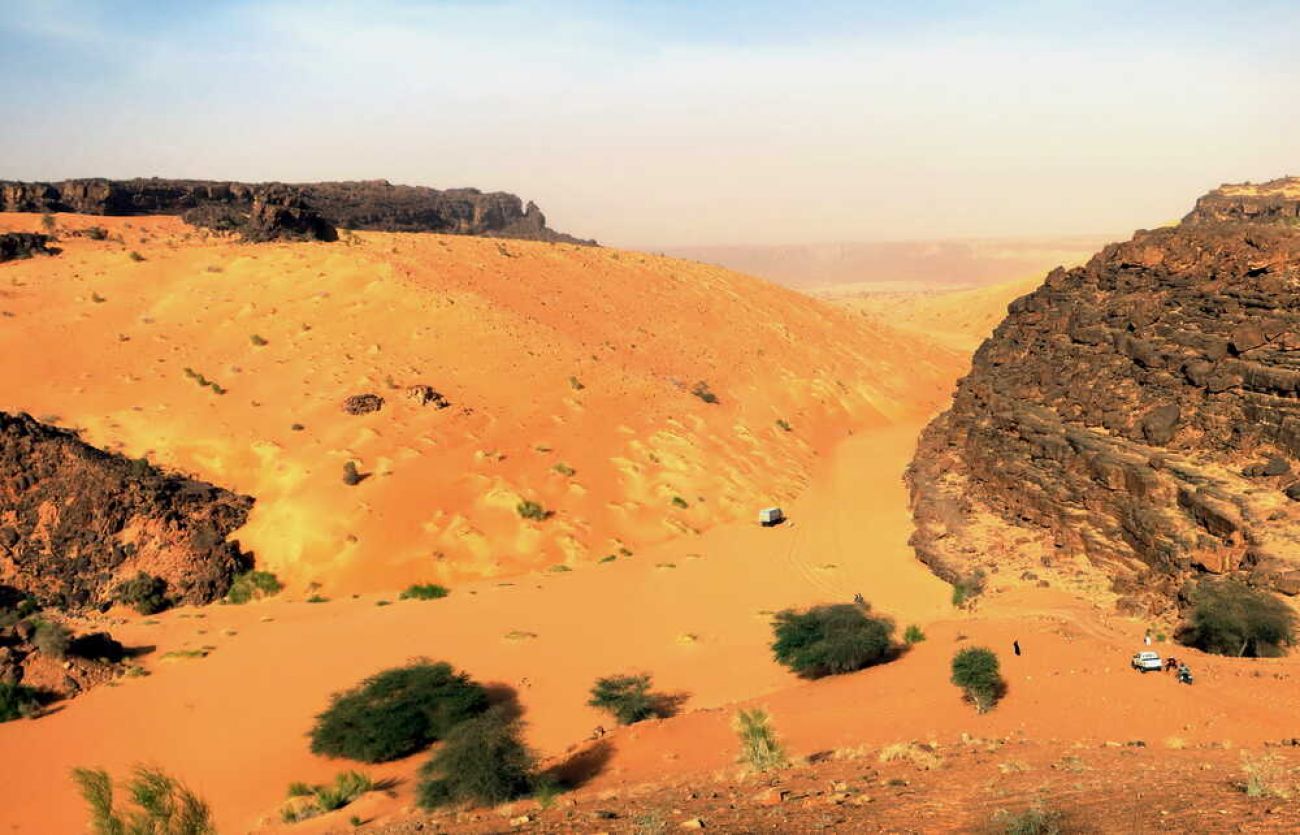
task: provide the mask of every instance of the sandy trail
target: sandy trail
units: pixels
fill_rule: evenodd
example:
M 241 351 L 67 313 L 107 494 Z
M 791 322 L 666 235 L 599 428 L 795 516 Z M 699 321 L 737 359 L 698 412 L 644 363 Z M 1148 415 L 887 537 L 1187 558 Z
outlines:
M 154 674 L 89 693 L 44 719 L 0 725 L 0 753 L 22 752 L 23 766 L 0 784 L 0 818 L 8 832 L 76 831 L 85 818 L 66 774 L 75 765 L 101 765 L 119 773 L 136 761 L 155 762 L 187 780 L 211 801 L 223 832 L 247 831 L 277 806 L 290 780 L 324 780 L 350 764 L 312 757 L 304 735 L 329 694 L 373 672 L 419 655 L 448 660 L 482 680 L 514 688 L 524 708 L 530 741 L 547 757 L 561 753 L 610 719 L 585 706 L 588 689 L 597 676 L 634 669 L 652 672 L 659 689 L 688 695 L 686 710 L 714 707 L 790 687 L 798 681 L 770 660 L 770 611 L 850 598 L 858 591 L 900 622 L 925 621 L 945 610 L 948 588 L 915 562 L 905 541 L 911 529 L 901 477 L 920 424 L 915 421 L 846 438 L 803 496 L 789 510 L 793 523 L 772 530 L 738 523 L 603 564 L 458 587 L 447 600 L 377 606 L 373 595 L 318 604 L 287 601 L 169 612 L 150 625 L 136 619 L 113 630 L 129 645 L 158 645 L 146 662 Z M 370 770 L 406 781 L 398 791 L 405 800 L 419 758 Z M 206 658 L 163 662 L 167 650 L 213 646 Z

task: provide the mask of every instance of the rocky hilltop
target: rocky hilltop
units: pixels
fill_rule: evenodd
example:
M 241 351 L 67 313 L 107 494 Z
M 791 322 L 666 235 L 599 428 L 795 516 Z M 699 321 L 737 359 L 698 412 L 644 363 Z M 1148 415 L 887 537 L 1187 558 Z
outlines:
M 1109 245 L 1081 268 L 1051 272 L 1040 288 L 1010 304 L 1007 317 L 976 353 L 970 375 L 960 382 L 952 407 L 925 430 L 909 474 L 917 532 L 913 542 L 922 559 L 947 580 L 999 568 L 986 550 L 972 547 L 965 535 L 991 517 L 1003 523 L 1002 542 L 1042 532 L 1055 549 L 1041 559 L 1045 571 L 1074 557 L 1106 572 L 1123 609 L 1159 613 L 1176 603 L 1186 581 L 1199 573 L 1236 574 L 1257 585 L 1293 595 L 1300 592 L 1300 309 L 1300 178 L 1252 186 L 1225 186 L 1203 197 L 1179 226 L 1137 232 L 1129 242 Z
M 110 180 L 97 178 L 68 180 L 56 183 L 0 181 L 0 212 L 68 212 L 103 215 L 180 215 L 193 224 L 224 231 L 236 231 L 253 240 L 282 239 L 336 240 L 337 228 L 380 231 L 418 231 L 574 243 L 588 243 L 548 228 L 544 214 L 531 202 L 525 206 L 519 197 L 504 192 L 484 193 L 474 189 L 437 190 L 425 187 L 393 185 L 384 180 L 293 184 L 161 179 Z
M 234 575 L 247 568 L 251 560 L 227 536 L 243 524 L 254 501 L 206 483 L 163 473 L 142 460 L 132 460 L 91 447 L 71 432 L 46 425 L 24 414 L 0 414 L 0 583 L 36 598 L 41 604 L 71 611 L 107 605 L 118 585 L 142 572 L 166 581 L 166 596 L 174 602 L 205 604 L 224 596 Z

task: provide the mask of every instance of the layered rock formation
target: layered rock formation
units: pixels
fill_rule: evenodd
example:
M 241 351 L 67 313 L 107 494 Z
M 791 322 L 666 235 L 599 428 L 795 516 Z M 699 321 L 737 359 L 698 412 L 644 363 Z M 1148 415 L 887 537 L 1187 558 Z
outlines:
M 1048 532 L 1058 551 L 1086 558 L 1115 578 L 1114 589 L 1131 611 L 1158 611 L 1172 604 L 1185 580 L 1200 572 L 1233 573 L 1290 595 L 1300 592 L 1300 362 L 1300 179 L 1255 186 L 1227 186 L 1202 198 L 1179 226 L 1137 233 L 1130 242 L 1107 246 L 1083 268 L 1053 271 L 1039 289 L 1011 304 L 1007 317 L 974 356 L 972 371 L 960 384 L 952 407 L 925 430 L 909 475 L 918 530 L 913 542 L 921 558 L 947 579 L 993 567 L 979 550 L 962 546 L 963 532 L 976 519 L 989 516 Z
M 0 262 L 31 257 L 36 254 L 52 255 L 59 251 L 49 246 L 50 237 L 42 234 L 17 232 L 0 234 Z
M 385 181 L 267 184 L 150 178 L 127 180 L 86 179 L 49 183 L 0 182 L 0 210 L 22 212 L 70 212 L 107 215 L 176 214 L 195 224 L 224 231 L 240 232 L 254 241 L 276 238 L 335 240 L 337 228 L 382 231 L 420 231 L 576 243 L 590 243 L 550 230 L 541 211 L 531 202 L 525 206 L 519 198 L 507 193 L 483 193 L 474 189 L 438 190 L 422 187 L 393 185 Z
M 75 434 L 40 423 L 26 415 L 0 413 L 0 582 L 35 597 L 41 604 L 71 610 L 108 605 L 118 584 L 142 571 L 167 582 L 167 596 L 175 602 L 202 604 L 224 596 L 234 575 L 248 568 L 252 561 L 227 537 L 244 523 L 254 500 L 207 484 L 160 472 L 145 462 L 107 453 L 82 442 Z

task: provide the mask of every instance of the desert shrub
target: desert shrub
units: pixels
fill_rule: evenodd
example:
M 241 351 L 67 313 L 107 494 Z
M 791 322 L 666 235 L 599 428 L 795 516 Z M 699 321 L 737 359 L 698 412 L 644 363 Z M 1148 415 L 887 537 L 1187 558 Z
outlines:
M 974 704 L 979 712 L 983 713 L 991 709 L 1004 694 L 1006 689 L 1005 681 L 1001 677 L 999 664 L 996 654 L 991 650 L 981 647 L 970 647 L 958 651 L 952 661 L 952 682 L 963 690 L 965 698 Z
M 313 796 L 319 809 L 324 812 L 333 811 L 344 807 L 375 787 L 370 777 L 358 771 L 348 771 L 336 775 L 334 784 L 314 787 Z
M 907 627 L 904 634 L 904 642 L 909 645 L 915 644 L 925 640 L 926 636 L 918 625 L 912 624 Z
M 449 595 L 449 591 L 446 587 L 436 584 L 413 584 L 401 592 L 399 599 L 433 600 L 443 598 Z
M 319 715 L 311 733 L 311 749 L 314 753 L 374 763 L 388 761 L 410 755 L 445 737 L 455 726 L 488 710 L 487 691 L 464 674 L 455 672 L 449 664 L 420 661 L 403 667 L 386 670 L 365 680 L 358 687 L 333 695 L 329 709 Z
M 709 384 L 704 381 L 700 381 L 695 384 L 691 390 L 691 394 L 707 404 L 715 404 L 719 403 L 719 399 L 715 393 L 711 391 Z
M 137 766 L 124 787 L 135 808 L 128 810 L 119 809 L 115 804 L 113 783 L 107 772 L 101 769 L 75 768 L 73 778 L 90 810 L 92 830 L 98 835 L 216 835 L 207 804 L 182 784 L 159 769 Z
M 784 419 L 776 419 L 775 426 L 785 432 L 789 432 L 793 431 L 793 428 L 789 422 Z
M 306 783 L 299 781 L 291 782 L 285 794 L 289 799 L 310 796 L 314 794 L 314 787 Z
M 132 250 L 127 254 L 131 261 L 136 262 L 142 262 L 146 259 L 139 252 Z
M 984 591 L 986 580 L 984 572 L 978 569 L 973 573 L 960 578 L 953 584 L 952 599 L 952 605 L 959 608 L 964 606 Z
M 249 338 L 252 345 L 259 347 L 263 347 L 269 344 L 268 340 L 257 334 L 252 334 Z
M 552 515 L 551 511 L 546 510 L 541 504 L 530 500 L 523 500 L 517 504 L 516 509 L 519 516 L 525 519 L 540 521 L 547 519 Z
M 92 240 L 99 241 L 105 241 L 108 237 L 108 232 L 102 227 L 96 226 L 92 226 L 85 229 L 85 235 Z
M 71 632 L 63 625 L 52 621 L 40 620 L 36 623 L 35 632 L 32 639 L 33 643 L 39 651 L 54 658 L 62 660 L 67 654 L 72 638 Z
M 776 660 L 803 677 L 812 678 L 855 671 L 888 659 L 893 651 L 892 636 L 894 626 L 888 619 L 871 616 L 863 607 L 849 604 L 836 604 L 816 607 L 801 613 L 790 610 L 779 612 L 773 622 L 775 640 L 772 647 Z
M 576 469 L 562 462 L 561 462 L 554 465 L 552 469 L 559 474 L 566 477 L 571 477 L 576 475 Z
M 1241 755 L 1241 768 L 1246 779 L 1239 787 L 1249 797 L 1258 798 L 1262 797 L 1287 798 L 1290 794 L 1284 784 L 1286 769 L 1278 756 L 1274 754 L 1266 754 L 1254 756 L 1244 750 Z
M 681 496 L 676 495 L 671 498 L 671 505 L 680 509 L 687 509 L 689 506 L 688 502 Z
M 354 486 L 362 482 L 364 478 L 358 470 L 356 463 L 353 461 L 348 461 L 344 464 L 342 481 L 349 486 Z
M 598 679 L 590 691 L 591 695 L 588 705 L 611 713 L 621 725 L 630 725 L 661 714 L 662 697 L 651 692 L 651 676 L 647 674 L 632 675 L 611 676 Z
M 167 582 L 161 578 L 139 571 L 136 576 L 118 585 L 115 590 L 114 597 L 117 602 L 129 606 L 139 613 L 145 615 L 155 614 L 167 608 L 169 604 L 166 598 Z
M 231 604 L 244 604 L 254 600 L 274 595 L 283 589 L 283 585 L 273 573 L 265 571 L 251 570 L 235 577 L 225 599 Z
M 41 606 L 33 597 L 11 590 L 11 596 L 6 598 L 0 597 L 0 628 L 9 627 L 39 611 Z M 0 595 L 2 595 L 8 587 L 0 586 Z
M 40 707 L 40 695 L 38 691 L 32 688 L 19 684 L 0 682 L 0 722 L 5 722 L 34 715 Z
M 568 381 L 571 388 L 575 391 L 582 391 L 586 386 L 575 376 L 570 376 Z
M 57 227 L 57 220 L 51 213 L 43 213 L 41 217 L 41 224 L 43 229 L 47 232 L 53 232 Z
M 753 770 L 761 772 L 781 767 L 786 764 L 785 753 L 771 725 L 770 718 L 766 711 L 759 708 L 741 709 L 735 716 L 733 724 L 741 743 L 740 761 Z
M 1185 637 L 1185 642 L 1204 651 L 1231 656 L 1266 657 L 1281 655 L 1295 641 L 1295 615 L 1285 603 L 1269 593 L 1253 589 L 1236 580 L 1227 579 L 1200 583 L 1193 594 L 1193 609 L 1190 626 Z
M 1001 835 L 1059 835 L 1065 831 L 1062 822 L 1062 816 L 1059 812 L 1040 805 L 1035 805 L 1016 813 L 1003 810 L 994 815 L 992 830 Z
M 526 795 L 534 786 L 535 759 L 521 740 L 519 722 L 499 708 L 460 724 L 449 733 L 445 742 L 420 770 L 421 781 L 417 787 L 417 803 L 427 809 L 463 802 L 494 805 Z

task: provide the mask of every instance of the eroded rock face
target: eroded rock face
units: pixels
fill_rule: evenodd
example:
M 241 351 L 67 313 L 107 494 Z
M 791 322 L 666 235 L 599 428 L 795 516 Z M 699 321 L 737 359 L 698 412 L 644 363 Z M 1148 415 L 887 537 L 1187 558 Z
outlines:
M 225 595 L 235 574 L 250 567 L 251 561 L 228 536 L 243 524 L 254 501 L 209 484 L 163 473 L 146 463 L 107 453 L 82 442 L 75 434 L 39 422 L 26 415 L 0 413 L 0 581 L 36 598 L 44 605 L 72 611 L 108 604 L 116 585 L 142 571 L 166 580 L 170 600 L 202 605 Z
M 0 234 L 0 262 L 28 258 L 36 254 L 53 255 L 59 251 L 49 246 L 51 239 L 48 235 L 32 233 L 4 233 Z
M 1292 221 L 1300 204 L 1300 179 L 1253 187 L 1227 187 L 1200 199 L 1194 212 L 1177 227 L 1138 232 L 1130 242 L 1108 246 L 1081 269 L 1052 271 L 1041 288 L 1011 304 L 1007 317 L 975 355 L 971 374 L 960 383 L 953 406 L 925 430 L 909 475 L 918 530 L 914 540 L 919 556 L 949 580 L 973 569 L 980 557 L 957 549 L 963 526 L 982 512 L 1050 532 L 1057 548 L 1105 568 L 1141 609 L 1158 610 L 1170 604 L 1185 579 L 1199 572 L 1246 574 L 1253 581 L 1292 594 L 1298 589 L 1292 572 L 1300 568 L 1300 505 L 1293 465 L 1300 452 L 1300 225 Z
M 252 240 L 291 239 L 336 240 L 338 228 L 381 231 L 419 231 L 575 243 L 591 243 L 551 230 L 538 207 L 506 192 L 484 193 L 474 189 L 438 190 L 424 187 L 393 185 L 385 181 L 341 182 L 294 184 L 273 183 L 257 184 L 194 180 L 166 180 L 153 178 L 118 181 L 102 179 L 69 180 L 58 183 L 0 182 L 0 211 L 67 212 L 108 215 L 176 214 L 195 225 L 220 231 L 240 232 Z

